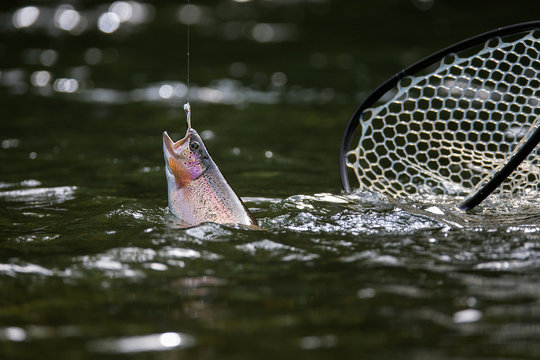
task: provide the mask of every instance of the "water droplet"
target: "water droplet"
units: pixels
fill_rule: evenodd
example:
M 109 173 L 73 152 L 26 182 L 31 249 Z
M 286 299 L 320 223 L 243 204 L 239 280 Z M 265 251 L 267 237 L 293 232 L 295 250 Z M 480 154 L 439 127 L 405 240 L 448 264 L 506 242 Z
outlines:
M 168 99 L 172 97 L 173 93 L 173 88 L 172 86 L 168 84 L 163 84 L 165 85 L 160 86 L 159 91 L 158 90 L 159 96 L 163 99 Z
M 65 93 L 73 93 L 77 91 L 79 87 L 79 83 L 76 79 L 66 78 L 59 78 L 54 82 L 53 87 L 55 91 Z
M 27 336 L 26 331 L 23 329 L 19 327 L 8 327 L 3 330 L 3 334 L 5 338 L 11 341 L 20 342 L 26 340 Z
M 159 340 L 161 344 L 165 347 L 175 347 L 180 345 L 181 343 L 181 338 L 179 334 L 172 332 L 167 332 L 169 333 L 164 333 L 160 335 Z
M 181 7 L 178 14 L 178 18 L 180 22 L 187 25 L 196 24 L 200 22 L 202 17 L 202 12 L 200 7 L 192 4 L 188 4 Z
M 202 140 L 209 140 L 215 137 L 215 133 L 213 131 L 209 130 L 205 130 L 200 133 Z
M 481 319 L 482 315 L 483 314 L 479 311 L 474 309 L 468 309 L 460 311 L 456 312 L 453 316 L 453 319 L 454 323 L 468 323 L 475 322 Z
M 45 49 L 39 56 L 41 64 L 49 67 L 55 64 L 58 58 L 58 54 L 55 50 L 51 49 Z
M 128 21 L 132 18 L 133 14 L 133 7 L 130 2 L 122 1 L 114 1 L 109 8 L 109 11 L 118 15 L 119 19 L 121 23 Z
M 253 27 L 252 32 L 253 39 L 259 42 L 269 42 L 273 40 L 275 36 L 275 32 L 273 28 L 270 24 L 264 23 L 259 23 Z
M 287 76 L 282 72 L 277 72 L 273 74 L 272 73 L 271 80 L 273 85 L 277 87 L 281 87 L 285 85 L 287 82 Z
M 168 269 L 167 265 L 160 263 L 152 263 L 149 265 L 150 269 L 157 271 L 166 271 Z
M 49 83 L 51 79 L 51 73 L 47 71 L 37 71 L 31 74 L 31 84 L 37 87 L 43 87 L 49 84 Z
M 54 20 L 56 27 L 66 31 L 71 31 L 75 29 L 79 24 L 81 20 L 81 17 L 78 11 L 75 10 L 72 6 L 68 5 L 61 5 L 55 13 Z
M 361 299 L 370 298 L 371 298 L 375 297 L 376 293 L 375 289 L 371 288 L 365 288 L 357 291 L 357 297 Z
M 4 150 L 5 149 L 11 148 L 15 148 L 19 146 L 20 142 L 18 139 L 6 139 L 1 142 L 1 145 Z
M 119 16 L 115 13 L 111 12 L 108 12 L 101 14 L 98 19 L 98 26 L 99 30 L 105 33 L 111 33 L 115 31 L 119 28 L 120 24 L 120 20 Z
M 32 26 L 35 22 L 39 16 L 40 11 L 37 7 L 33 6 L 28 6 L 17 10 L 14 14 L 12 19 L 13 25 L 17 28 L 24 28 Z

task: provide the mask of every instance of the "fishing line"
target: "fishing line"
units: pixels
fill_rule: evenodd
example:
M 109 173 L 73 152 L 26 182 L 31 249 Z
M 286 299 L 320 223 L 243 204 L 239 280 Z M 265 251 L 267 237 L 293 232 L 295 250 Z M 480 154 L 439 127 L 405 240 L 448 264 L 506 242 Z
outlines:
M 189 105 L 190 95 L 190 45 L 190 20 L 188 20 L 187 23 L 187 102 Z M 188 6 L 190 6 L 190 0 L 188 0 Z

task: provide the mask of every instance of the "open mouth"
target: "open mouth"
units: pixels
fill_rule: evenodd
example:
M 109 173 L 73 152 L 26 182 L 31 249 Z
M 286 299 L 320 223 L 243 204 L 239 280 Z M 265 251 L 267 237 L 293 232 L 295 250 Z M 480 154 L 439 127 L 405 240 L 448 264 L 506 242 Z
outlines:
M 171 139 L 166 130 L 163 134 L 163 144 L 167 151 L 169 156 L 176 156 L 176 154 L 174 150 L 179 148 L 180 147 L 188 140 L 189 136 L 189 134 L 188 134 L 183 138 L 175 142 Z

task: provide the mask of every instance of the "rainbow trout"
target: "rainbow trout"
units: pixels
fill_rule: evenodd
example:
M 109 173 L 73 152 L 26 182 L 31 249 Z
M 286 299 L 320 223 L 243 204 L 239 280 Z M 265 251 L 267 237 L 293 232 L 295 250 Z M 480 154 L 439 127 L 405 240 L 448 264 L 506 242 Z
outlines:
M 240 224 L 250 226 L 257 226 L 256 222 L 235 192 L 229 185 L 217 166 L 212 159 L 197 131 L 191 127 L 191 111 L 189 103 L 184 105 L 187 117 L 187 129 L 185 137 L 175 142 L 169 136 L 165 130 L 163 134 L 163 149 L 165 161 L 165 169 L 168 186 L 168 201 L 170 210 L 178 217 L 188 225 L 195 225 L 205 222 L 213 222 L 223 224 Z

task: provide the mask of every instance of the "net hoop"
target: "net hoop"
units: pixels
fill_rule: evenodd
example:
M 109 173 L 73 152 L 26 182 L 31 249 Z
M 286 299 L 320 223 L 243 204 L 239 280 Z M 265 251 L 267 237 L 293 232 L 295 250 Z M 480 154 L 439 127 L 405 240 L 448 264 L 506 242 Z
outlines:
M 518 34 L 540 29 L 540 21 L 531 21 L 500 28 L 466 39 L 439 51 L 419 61 L 397 73 L 373 91 L 358 107 L 349 121 L 346 128 L 342 139 L 339 158 L 340 172 L 342 187 L 345 192 L 351 192 L 351 187 L 348 174 L 349 168 L 347 165 L 347 154 L 350 148 L 352 139 L 356 130 L 361 123 L 361 116 L 366 110 L 370 108 L 392 89 L 397 87 L 402 79 L 413 77 L 421 71 L 442 61 L 448 56 L 452 54 L 456 54 L 473 47 L 486 43 L 492 39 L 503 36 L 518 35 Z M 537 129 L 537 133 L 530 138 L 540 135 L 539 129 Z M 536 146 L 535 142 L 529 152 Z

